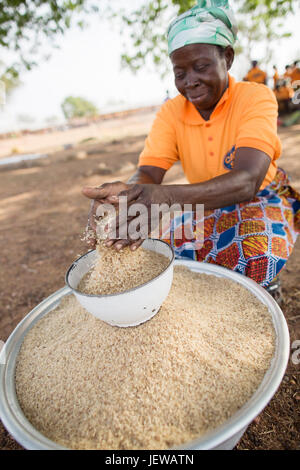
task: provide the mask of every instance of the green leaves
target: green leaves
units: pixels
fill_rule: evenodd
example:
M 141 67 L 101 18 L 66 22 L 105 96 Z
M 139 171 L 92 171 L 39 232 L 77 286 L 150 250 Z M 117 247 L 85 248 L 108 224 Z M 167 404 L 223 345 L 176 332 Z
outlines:
M 16 88 L 21 84 L 18 74 L 14 68 L 15 67 L 10 67 L 6 69 L 6 71 L 1 75 L 0 73 L 0 81 L 4 82 L 7 95 L 8 95 Z M 4 64 L 0 62 L 0 68 L 4 69 Z
M 186 11 L 194 6 L 197 2 L 194 0 L 173 0 L 173 2 L 172 3 L 177 6 L 178 6 L 178 14 L 180 14 Z
M 153 64 L 163 76 L 168 69 L 166 32 L 168 24 L 177 15 L 196 5 L 197 0 L 140 0 L 139 7 L 135 10 L 130 7 L 130 3 L 123 0 L 124 8 L 120 10 L 115 7 L 112 1 L 110 7 L 106 0 L 0 0 L 0 52 L 4 49 L 14 52 L 18 60 L 8 66 L 18 73 L 25 69 L 29 69 L 35 65 L 40 45 L 45 38 L 55 48 L 56 38 L 75 24 L 82 28 L 86 25 L 85 18 L 88 14 L 95 15 L 101 9 L 101 17 L 115 19 L 120 23 L 120 33 L 126 35 L 126 47 L 122 56 L 122 64 L 134 71 L 145 65 Z M 285 19 L 288 14 L 294 11 L 297 0 L 231 0 L 231 2 L 239 5 L 239 17 L 249 19 L 240 34 L 246 36 L 250 34 L 252 44 L 259 35 L 260 40 L 272 40 L 281 37 L 285 37 L 289 33 L 280 34 L 278 25 L 281 18 Z M 237 46 L 238 51 L 243 50 L 240 42 Z M 109 9 L 114 11 L 114 15 L 109 15 Z M 273 24 L 278 20 L 277 28 Z
M 276 41 L 282 38 L 290 37 L 291 33 L 281 31 L 282 27 L 287 24 L 286 19 L 287 15 L 294 12 L 293 7 L 296 4 L 290 0 L 240 0 L 240 7 L 238 11 L 239 16 L 242 20 L 239 25 L 239 38 L 238 45 L 239 51 L 243 52 L 250 62 L 256 44 L 264 44 L 265 48 L 263 60 L 265 64 L 269 63 L 272 59 L 274 52 L 274 45 Z
M 198 2 L 194 0 L 162 0 L 158 1 L 144 0 L 138 9 L 127 14 L 123 11 L 121 16 L 122 22 L 121 31 L 130 28 L 131 47 L 125 48 L 133 51 L 130 55 L 127 51 L 122 57 L 122 64 L 135 71 L 151 62 L 163 76 L 167 69 L 167 41 L 166 34 L 168 25 L 175 16 L 193 7 Z M 238 16 L 242 19 L 239 34 L 239 40 L 235 48 L 237 54 L 244 52 L 250 56 L 250 47 L 261 41 L 268 41 L 266 55 L 266 61 L 270 60 L 272 55 L 272 41 L 285 37 L 290 33 L 280 33 L 279 20 L 294 11 L 295 0 L 231 0 L 232 4 L 238 5 Z
M 288 13 L 293 11 L 295 3 L 298 3 L 293 0 L 245 0 L 243 3 L 243 11 L 256 13 L 256 9 L 264 9 L 265 13 L 268 17 L 278 17 L 286 15 Z
M 74 17 L 75 13 L 95 14 L 98 10 L 99 1 L 95 0 L 1 0 L 0 13 L 0 55 L 3 48 L 15 53 L 19 60 L 13 66 L 18 74 L 24 69 L 29 69 L 36 64 L 35 57 L 42 40 L 46 38 L 48 43 L 55 45 L 55 40 L 57 36 L 61 35 L 72 26 L 72 21 Z M 83 28 L 84 24 L 82 19 L 76 23 Z
M 64 101 L 61 106 L 64 115 L 66 119 L 78 118 L 82 117 L 91 116 L 98 114 L 97 107 L 93 103 L 81 97 L 68 96 Z

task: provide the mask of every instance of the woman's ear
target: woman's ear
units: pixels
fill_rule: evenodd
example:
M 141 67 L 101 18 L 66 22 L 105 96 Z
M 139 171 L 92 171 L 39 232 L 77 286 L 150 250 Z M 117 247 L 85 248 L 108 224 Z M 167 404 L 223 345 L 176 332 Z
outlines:
M 227 46 L 224 51 L 224 55 L 226 63 L 227 69 L 229 71 L 233 63 L 235 54 L 234 51 L 234 50 L 231 46 Z

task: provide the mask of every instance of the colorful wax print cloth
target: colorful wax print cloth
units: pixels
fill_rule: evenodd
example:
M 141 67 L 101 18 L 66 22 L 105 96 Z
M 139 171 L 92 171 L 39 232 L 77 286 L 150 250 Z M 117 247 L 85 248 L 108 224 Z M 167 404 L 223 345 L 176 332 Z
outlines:
M 177 259 L 190 259 L 219 265 L 245 275 L 265 287 L 275 278 L 285 265 L 292 251 L 300 230 L 300 195 L 290 186 L 287 174 L 279 168 L 273 182 L 264 189 L 260 191 L 252 201 L 204 212 L 204 233 L 202 249 L 194 249 L 197 240 L 175 239 L 174 234 L 180 224 L 189 222 L 189 217 L 185 214 L 172 220 L 169 238 L 161 237 L 172 245 Z M 192 223 L 195 228 L 198 223 L 194 216 Z

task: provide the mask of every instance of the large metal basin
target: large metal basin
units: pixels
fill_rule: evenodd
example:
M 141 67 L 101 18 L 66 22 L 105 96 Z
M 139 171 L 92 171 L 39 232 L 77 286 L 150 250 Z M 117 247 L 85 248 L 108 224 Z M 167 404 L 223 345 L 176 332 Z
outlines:
M 241 275 L 217 266 L 193 261 L 177 260 L 174 265 L 184 265 L 193 271 L 223 277 L 238 282 L 251 291 L 261 302 L 267 306 L 271 315 L 276 333 L 276 350 L 269 369 L 258 389 L 247 403 L 223 425 L 205 436 L 192 442 L 186 443 L 178 448 L 183 449 L 194 449 L 203 450 L 207 449 L 224 450 L 230 450 L 236 445 L 248 426 L 253 420 L 265 407 L 274 395 L 280 384 L 286 369 L 289 356 L 289 337 L 288 328 L 283 313 L 275 301 L 266 291 L 253 281 Z M 34 450 L 57 450 L 65 448 L 48 439 L 40 433 L 32 426 L 23 413 L 18 403 L 15 388 L 15 368 L 18 352 L 25 336 L 35 323 L 57 306 L 62 298 L 71 293 L 71 288 L 65 287 L 50 296 L 37 306 L 23 319 L 10 336 L 0 354 L 0 418 L 8 431 L 23 448 Z

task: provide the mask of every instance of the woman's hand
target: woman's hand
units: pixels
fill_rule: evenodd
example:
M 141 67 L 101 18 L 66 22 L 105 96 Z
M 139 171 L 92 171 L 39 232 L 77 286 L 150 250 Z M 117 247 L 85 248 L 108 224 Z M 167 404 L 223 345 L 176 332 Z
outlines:
M 98 187 L 84 187 L 82 190 L 82 194 L 90 199 L 92 199 L 89 212 L 86 236 L 86 241 L 90 248 L 94 248 L 96 244 L 96 223 L 95 219 L 98 207 L 101 205 L 109 203 L 114 204 L 118 203 L 118 199 L 115 198 L 120 192 L 130 188 L 131 185 L 118 181 L 110 183 L 105 183 Z
M 121 191 L 117 196 L 112 198 L 115 204 L 122 198 L 127 197 L 128 212 L 126 217 L 120 213 L 116 223 L 116 228 L 117 234 L 126 234 L 126 238 L 119 239 L 109 238 L 107 246 L 114 246 L 118 251 L 128 245 L 133 250 L 137 249 L 143 242 L 146 237 L 156 228 L 159 223 L 159 215 L 158 210 L 155 214 L 152 210 L 154 205 L 167 204 L 167 208 L 171 206 L 169 187 L 156 184 L 132 184 L 126 189 Z M 144 238 L 136 238 L 137 232 L 143 234 Z M 131 230 L 135 230 L 134 238 Z M 142 205 L 140 209 L 136 204 Z

